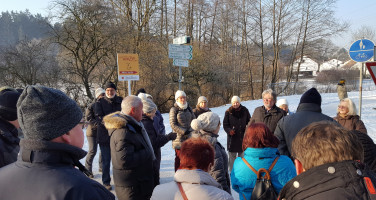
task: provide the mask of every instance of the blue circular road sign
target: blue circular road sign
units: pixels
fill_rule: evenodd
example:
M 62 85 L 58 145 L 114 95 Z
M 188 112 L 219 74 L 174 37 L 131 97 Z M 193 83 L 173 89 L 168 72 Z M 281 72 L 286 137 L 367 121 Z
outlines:
M 371 41 L 366 39 L 362 39 L 353 43 L 350 48 L 349 53 L 349 54 L 352 59 L 353 60 L 357 62 L 364 62 L 372 58 L 374 54 L 374 43 Z

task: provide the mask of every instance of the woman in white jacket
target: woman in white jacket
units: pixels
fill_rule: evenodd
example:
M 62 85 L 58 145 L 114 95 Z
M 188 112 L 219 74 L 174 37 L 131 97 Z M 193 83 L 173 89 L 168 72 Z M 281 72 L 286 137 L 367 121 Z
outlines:
M 228 193 L 221 189 L 221 185 L 216 180 L 212 178 L 208 172 L 214 162 L 214 150 L 207 140 L 200 138 L 191 138 L 182 143 L 180 157 L 180 167 L 174 175 L 174 181 L 159 185 L 154 190 L 151 199 L 154 200 L 171 200 L 188 199 L 192 200 L 194 199 L 217 200 L 231 200 L 234 198 Z M 180 183 L 181 188 L 178 187 Z

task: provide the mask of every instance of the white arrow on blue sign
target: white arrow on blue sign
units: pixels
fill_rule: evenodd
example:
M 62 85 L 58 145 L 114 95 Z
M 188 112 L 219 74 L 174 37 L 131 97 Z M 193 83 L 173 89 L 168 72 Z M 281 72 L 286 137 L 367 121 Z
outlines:
M 189 64 L 188 60 L 180 59 L 173 59 L 173 65 L 175 66 L 188 67 L 189 65 Z
M 184 52 L 169 52 L 169 58 L 178 59 L 187 59 L 191 60 L 192 58 L 192 53 L 186 52 L 188 53 Z
M 192 46 L 190 45 L 183 45 L 169 44 L 169 58 L 178 59 L 187 59 L 191 60 L 193 56 L 192 55 Z
M 371 41 L 366 39 L 362 39 L 357 41 L 352 44 L 349 50 L 349 54 L 352 59 L 357 62 L 364 62 L 368 60 L 373 57 L 374 53 L 374 43 Z

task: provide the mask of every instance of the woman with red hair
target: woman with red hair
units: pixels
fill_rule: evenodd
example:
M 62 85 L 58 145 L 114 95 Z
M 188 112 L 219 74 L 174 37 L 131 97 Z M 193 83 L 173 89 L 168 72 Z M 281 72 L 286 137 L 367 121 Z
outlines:
M 279 155 L 278 147 L 279 141 L 264 123 L 253 123 L 247 127 L 243 141 L 242 148 L 244 152 L 244 158 L 256 171 L 262 168 L 269 169 L 275 159 L 279 157 L 275 165 L 270 172 L 271 181 L 276 193 L 278 194 L 285 184 L 291 179 L 296 176 L 295 166 L 289 157 L 283 155 Z M 233 189 L 239 193 L 239 199 L 250 199 L 254 187 L 256 182 L 257 176 L 246 164 L 241 158 L 237 158 L 234 163 L 233 169 L 231 173 L 231 180 Z

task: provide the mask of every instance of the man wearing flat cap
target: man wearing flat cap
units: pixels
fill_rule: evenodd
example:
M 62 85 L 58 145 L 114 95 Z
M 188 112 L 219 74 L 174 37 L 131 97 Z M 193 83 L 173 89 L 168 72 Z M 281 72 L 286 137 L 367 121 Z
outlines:
M 82 149 L 84 142 L 84 135 L 79 123 L 83 117 L 82 112 L 77 103 L 58 90 L 41 86 L 27 86 L 17 101 L 17 110 L 18 120 L 24 134 L 24 138 L 20 142 L 21 151 L 17 161 L 0 169 L 0 199 L 10 199 L 14 200 L 35 199 L 41 200 L 54 199 L 115 199 L 113 194 L 97 182 L 86 177 L 83 172 L 87 172 L 84 166 L 78 161 L 87 155 Z
M 17 101 L 20 95 L 18 91 L 12 88 L 4 87 L 0 89 L 0 168 L 16 161 L 19 150 L 19 143 L 18 132 L 19 124 L 17 118 L 17 112 L 16 107 Z
M 98 120 L 97 125 L 98 123 L 97 132 L 97 140 L 100 147 L 101 154 L 102 158 L 102 182 L 105 187 L 110 190 L 112 189 L 110 182 L 111 182 L 110 170 L 111 156 L 110 141 L 110 137 L 108 131 L 103 123 L 103 117 L 111 113 L 116 112 L 121 110 L 121 103 L 123 98 L 116 95 L 116 87 L 114 83 L 108 82 L 105 86 L 105 97 L 101 98 L 95 103 L 94 110 L 96 120 Z

